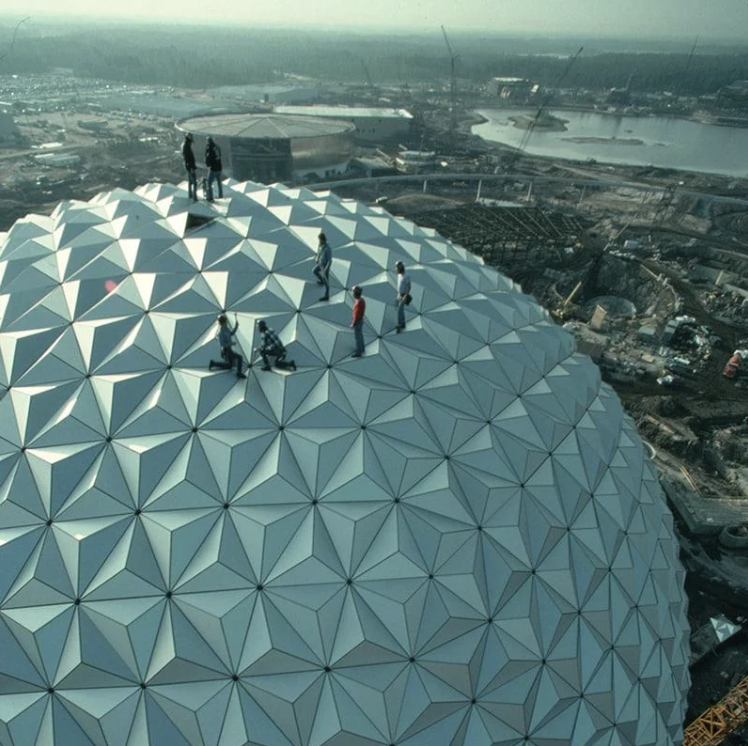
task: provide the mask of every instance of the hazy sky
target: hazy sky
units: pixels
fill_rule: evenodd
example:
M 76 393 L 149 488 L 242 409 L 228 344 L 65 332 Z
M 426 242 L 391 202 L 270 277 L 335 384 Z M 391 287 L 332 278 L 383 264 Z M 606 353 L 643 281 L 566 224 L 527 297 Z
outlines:
M 113 16 L 147 20 L 168 16 L 186 21 L 241 22 L 290 26 L 318 25 L 323 27 L 346 26 L 370 27 L 433 28 L 443 24 L 449 29 L 468 29 L 507 33 L 568 34 L 611 36 L 688 37 L 742 39 L 748 32 L 748 0 L 464 0 L 460 3 L 453 0 L 327 0 L 225 0 L 126 0 L 122 2 L 108 2 L 100 0 L 66 0 L 64 4 L 66 15 Z M 60 13 L 60 0 L 25 0 L 13 9 L 31 16 L 47 16 Z

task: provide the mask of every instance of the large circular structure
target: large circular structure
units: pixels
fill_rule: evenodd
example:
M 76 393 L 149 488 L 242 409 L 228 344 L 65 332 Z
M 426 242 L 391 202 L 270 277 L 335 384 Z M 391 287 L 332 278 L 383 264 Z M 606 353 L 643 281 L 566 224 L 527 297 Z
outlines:
M 86 203 L 61 203 L 51 216 L 18 220 L 0 246 L 0 744 L 71 746 L 330 746 L 649 745 L 679 744 L 688 682 L 683 582 L 670 514 L 634 427 L 590 361 L 575 354 L 573 339 L 511 281 L 429 230 L 333 194 L 231 183 L 216 206 L 191 203 L 184 188 L 161 185 L 104 193 Z M 206 368 L 215 351 L 216 314 L 223 309 L 238 313 L 240 350 L 251 353 L 255 320 L 266 317 L 299 365 L 297 373 L 251 369 L 247 382 Z M 318 230 L 324 229 L 334 250 L 330 303 L 320 303 L 311 272 Z M 395 334 L 394 261 L 405 261 L 414 283 L 405 333 Z M 362 284 L 366 300 L 366 357 L 353 360 L 350 286 Z
M 241 113 L 209 115 L 178 121 L 177 128 L 197 136 L 196 155 L 203 153 L 205 137 L 212 136 L 222 149 L 224 170 L 235 179 L 271 183 L 292 179 L 299 181 L 307 177 L 329 177 L 345 171 L 353 152 L 355 124 L 328 118 L 273 114 L 250 114 Z

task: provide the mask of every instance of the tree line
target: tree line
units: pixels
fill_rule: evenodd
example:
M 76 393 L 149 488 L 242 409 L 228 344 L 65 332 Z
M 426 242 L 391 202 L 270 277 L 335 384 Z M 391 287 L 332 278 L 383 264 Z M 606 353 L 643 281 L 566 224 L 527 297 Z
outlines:
M 166 29 L 120 25 L 111 27 L 64 28 L 55 33 L 19 35 L 8 54 L 0 54 L 0 74 L 44 73 L 59 68 L 71 69 L 76 76 L 131 83 L 201 89 L 218 86 L 276 82 L 291 74 L 365 85 L 369 76 L 375 85 L 418 85 L 441 84 L 449 77 L 450 63 L 441 33 L 369 35 L 340 32 L 176 27 Z M 580 44 L 575 40 L 556 41 L 507 39 L 494 36 L 454 34 L 451 43 L 459 57 L 456 70 L 461 81 L 479 85 L 496 76 L 520 76 L 549 87 L 562 79 L 562 86 L 597 90 L 625 86 L 631 75 L 633 91 L 644 92 L 671 91 L 686 95 L 714 94 L 723 86 L 748 77 L 748 49 L 713 48 L 698 51 L 692 58 L 686 44 L 665 46 L 670 52 L 607 50 L 591 42 L 564 76 L 569 60 Z M 11 27 L 0 28 L 0 51 L 9 46 Z

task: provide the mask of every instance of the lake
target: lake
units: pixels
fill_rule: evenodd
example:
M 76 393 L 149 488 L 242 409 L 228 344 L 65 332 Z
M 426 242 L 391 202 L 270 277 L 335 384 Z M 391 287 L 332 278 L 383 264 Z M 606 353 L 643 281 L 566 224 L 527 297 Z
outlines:
M 654 166 L 748 178 L 748 128 L 734 128 L 664 117 L 630 117 L 584 112 L 549 109 L 548 113 L 567 121 L 565 131 L 535 130 L 525 146 L 525 152 L 533 155 L 555 157 L 584 161 L 590 158 L 606 163 Z M 526 114 L 534 116 L 537 110 L 513 109 L 483 109 L 478 112 L 489 121 L 472 127 L 472 132 L 488 141 L 519 147 L 526 131 L 515 127 L 508 117 Z

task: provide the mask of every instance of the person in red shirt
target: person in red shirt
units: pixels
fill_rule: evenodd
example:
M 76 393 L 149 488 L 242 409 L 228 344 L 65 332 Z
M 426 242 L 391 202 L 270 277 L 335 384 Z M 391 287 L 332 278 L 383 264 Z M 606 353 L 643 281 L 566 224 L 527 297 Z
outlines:
M 351 327 L 353 328 L 356 347 L 355 351 L 351 356 L 357 358 L 363 355 L 365 345 L 364 343 L 363 328 L 366 304 L 362 296 L 362 288 L 358 285 L 353 288 L 352 293 L 355 300 L 353 307 Z

